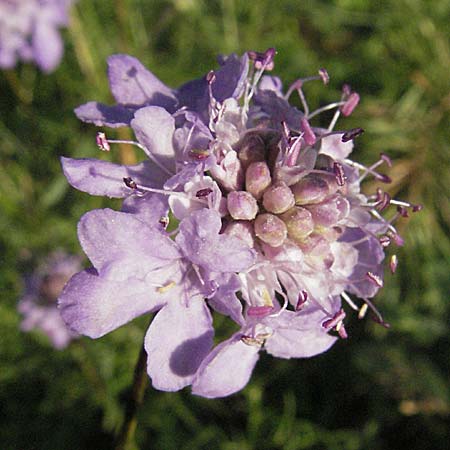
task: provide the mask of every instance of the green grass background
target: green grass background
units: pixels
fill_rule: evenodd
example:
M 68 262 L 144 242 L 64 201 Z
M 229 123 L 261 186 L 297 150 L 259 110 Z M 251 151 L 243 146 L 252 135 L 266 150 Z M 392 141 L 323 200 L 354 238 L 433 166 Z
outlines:
M 55 351 L 40 333 L 21 334 L 16 304 L 23 287 L 22 276 L 55 247 L 81 253 L 76 237 L 76 222 L 85 211 L 102 206 L 119 207 L 117 203 L 79 193 L 69 187 L 60 170 L 59 156 L 107 158 L 125 162 L 143 156 L 123 148 L 101 156 L 95 145 L 95 127 L 80 123 L 73 114 L 73 108 L 89 100 L 112 102 L 105 73 L 107 55 L 123 52 L 136 56 L 166 83 L 174 87 L 215 67 L 216 54 L 277 48 L 275 73 L 287 83 L 326 67 L 332 77 L 328 89 L 317 83 L 305 87 L 312 107 L 337 98 L 342 84 L 347 81 L 363 98 L 353 116 L 339 123 L 346 128 L 361 126 L 367 131 L 357 142 L 354 158 L 367 163 L 376 160 L 381 151 L 390 155 L 395 163 L 389 174 L 395 181 L 390 187 L 391 194 L 425 205 L 424 211 L 399 224 L 407 245 L 398 251 L 400 266 L 395 276 L 389 276 L 377 304 L 393 327 L 388 331 L 367 320 L 359 322 L 354 316 L 348 323 L 350 338 L 335 345 L 329 352 L 310 360 L 279 360 L 263 355 L 247 388 L 232 397 L 212 401 L 192 396 L 188 390 L 174 394 L 147 389 L 136 435 L 135 449 L 280 449 L 347 450 L 446 449 L 450 438 L 449 345 L 449 279 L 450 167 L 449 134 L 450 85 L 449 2 L 445 0 L 285 0 L 276 1 L 214 0 L 80 0 L 73 9 L 71 27 L 63 32 L 67 48 L 60 68 L 47 77 L 28 64 L 9 71 L 0 71 L 0 320 L 0 449 L 75 450 L 112 448 L 114 435 L 120 423 L 136 359 L 149 318 L 141 318 L 98 341 L 81 339 L 62 352 Z M 218 321 L 219 335 L 227 333 L 227 323 Z M 111 136 L 127 137 L 127 131 L 114 131 Z

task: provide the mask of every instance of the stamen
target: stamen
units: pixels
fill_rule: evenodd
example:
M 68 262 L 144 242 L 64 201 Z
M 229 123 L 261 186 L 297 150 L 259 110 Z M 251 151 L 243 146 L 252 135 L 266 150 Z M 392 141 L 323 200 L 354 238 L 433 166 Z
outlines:
M 130 177 L 124 177 L 123 180 L 126 186 L 130 188 L 131 189 L 136 190 L 138 189 L 137 185 L 134 180 Z
M 341 108 L 341 111 L 343 115 L 347 117 L 347 116 L 352 115 L 351 114 L 358 104 L 360 99 L 360 95 L 355 92 L 354 92 L 350 94 L 348 98 L 344 104 Z
M 384 153 L 382 153 L 381 152 L 380 157 L 388 166 L 388 167 L 392 167 L 392 162 L 389 156 Z
M 246 335 L 242 335 L 240 339 L 242 342 L 250 346 L 260 347 L 264 344 L 264 340 L 257 337 L 256 338 L 251 336 Z
M 329 83 L 330 79 L 329 75 L 326 69 L 324 68 L 320 68 L 318 72 L 324 84 L 326 85 Z
M 388 230 L 387 234 L 390 239 L 398 246 L 402 246 L 404 245 L 404 241 L 399 234 L 391 230 Z
M 352 301 L 348 294 L 344 291 L 339 295 L 349 304 L 349 305 L 352 309 L 356 311 L 359 309 L 356 304 Z
M 347 333 L 344 325 L 342 321 L 341 321 L 337 324 L 336 328 L 336 332 L 337 331 L 341 339 L 346 339 L 348 338 L 348 334 Z
M 381 288 L 382 286 L 383 288 L 383 280 L 377 275 L 369 271 L 366 274 L 367 279 L 369 279 L 372 283 Z
M 346 177 L 343 168 L 342 164 L 338 163 L 339 162 L 334 162 L 333 167 L 333 171 L 335 175 L 338 186 L 343 186 L 345 185 Z
M 323 327 L 328 330 L 329 330 L 337 326 L 339 322 L 341 322 L 345 317 L 345 313 L 343 309 L 342 308 L 331 318 L 326 320 L 322 323 L 322 327 Z
M 295 311 L 299 311 L 303 308 L 306 303 L 308 299 L 308 295 L 307 291 L 303 290 L 302 289 L 299 293 L 298 298 L 297 305 L 296 303 Z
M 358 319 L 363 319 L 365 316 L 367 312 L 368 308 L 368 304 L 366 303 L 364 303 L 361 307 L 358 314 Z
M 368 306 L 374 314 L 374 316 L 371 316 L 371 319 L 380 324 L 386 328 L 389 328 L 390 326 L 389 324 L 385 322 L 381 314 L 369 299 L 365 298 L 364 297 L 364 301 Z
M 196 160 L 201 161 L 206 160 L 210 155 L 210 154 L 209 150 L 197 149 L 193 149 L 189 151 L 189 156 Z
M 379 238 L 379 241 L 382 247 L 385 248 L 389 246 L 391 241 L 389 237 L 386 235 L 384 235 Z
M 104 132 L 98 132 L 96 136 L 96 143 L 100 150 L 105 151 L 110 151 L 110 146 L 108 141 Z
M 206 197 L 214 191 L 210 188 L 205 188 L 197 191 L 196 196 L 198 198 L 204 198 Z
M 167 285 L 157 288 L 158 293 L 162 293 L 161 294 L 165 293 L 175 286 L 177 284 L 173 281 L 172 281 L 167 284 Z
M 307 115 L 307 119 L 311 120 L 310 119 L 328 110 L 333 109 L 340 107 L 340 106 L 344 103 L 340 101 L 338 102 L 334 102 L 326 105 L 315 110 Z M 338 109 L 337 111 L 338 115 L 340 115 L 340 111 Z M 332 127 L 331 129 L 329 126 L 328 131 L 331 131 Z
M 302 117 L 300 126 L 303 133 L 303 137 L 305 141 L 308 145 L 313 146 L 316 142 L 316 137 L 307 119 Z
M 393 274 L 395 273 L 398 266 L 398 258 L 395 254 L 391 256 L 389 265 L 392 273 Z
M 361 128 L 355 128 L 350 130 L 349 129 L 346 133 L 345 131 L 342 136 L 341 141 L 345 143 L 359 136 L 364 133 L 364 130 Z

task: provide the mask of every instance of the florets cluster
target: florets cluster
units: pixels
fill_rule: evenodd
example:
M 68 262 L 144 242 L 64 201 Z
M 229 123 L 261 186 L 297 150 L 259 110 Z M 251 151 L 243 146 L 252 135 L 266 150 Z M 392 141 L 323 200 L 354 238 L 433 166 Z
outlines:
M 44 72 L 51 72 L 59 65 L 63 52 L 63 42 L 58 29 L 68 25 L 68 10 L 73 0 L 0 0 L 0 68 L 13 68 L 18 60 L 29 61 L 33 60 Z
M 76 273 L 82 269 L 81 258 L 77 256 L 67 254 L 61 251 L 56 251 L 48 256 L 37 268 L 33 273 L 25 278 L 25 291 L 21 299 L 18 304 L 18 311 L 22 314 L 23 318 L 20 326 L 23 331 L 39 330 L 43 333 L 48 336 L 52 345 L 57 349 L 64 349 L 77 334 L 68 329 L 61 317 L 59 310 L 57 308 L 57 298 L 61 293 L 66 282 Z
M 359 95 L 344 85 L 340 100 L 311 112 L 304 94 L 304 84 L 316 80 L 328 84 L 328 73 L 321 68 L 317 76 L 296 80 L 284 93 L 280 79 L 264 74 L 274 68 L 275 51 L 269 48 L 265 53 L 252 52 L 220 58 L 221 68 L 174 90 L 161 83 L 133 57 L 115 54 L 108 61 L 111 90 L 118 104 L 111 107 L 91 101 L 75 110 L 81 120 L 108 127 L 131 126 L 138 142 L 128 142 L 141 148 L 149 158 L 136 166 L 123 166 L 91 159 L 77 160 L 62 158 L 66 178 L 75 187 L 91 194 L 124 198 L 122 211 L 100 210 L 87 213 L 79 223 L 79 239 L 94 267 L 73 277 L 59 300 L 63 317 L 75 331 L 97 338 L 143 313 L 159 310 L 146 335 L 145 345 L 148 355 L 148 372 L 156 388 L 175 391 L 191 383 L 194 394 L 210 397 L 228 396 L 246 385 L 261 350 L 282 358 L 313 356 L 329 349 L 339 336 L 346 339 L 344 300 L 362 318 L 369 307 L 375 320 L 388 327 L 370 300 L 383 284 L 384 248 L 392 242 L 403 243 L 391 222 L 419 207 L 391 199 L 381 188 L 369 197 L 361 192 L 361 183 L 368 175 L 385 184 L 389 177 L 377 172 L 378 165 L 391 163 L 385 155 L 368 168 L 349 159 L 355 137 L 362 133 L 362 129 L 334 130 L 339 115 L 350 116 L 359 101 Z M 211 350 L 213 330 L 210 308 L 229 317 L 240 326 L 240 331 Z M 327 109 L 336 111 L 327 129 L 312 126 L 312 119 Z M 115 143 L 102 132 L 97 134 L 97 145 L 105 152 Z M 393 204 L 398 211 L 387 220 L 380 213 Z M 301 110 L 288 103 L 294 92 L 300 97 Z M 391 260 L 391 269 L 395 271 L 396 257 Z M 171 221 L 172 233 L 165 231 Z

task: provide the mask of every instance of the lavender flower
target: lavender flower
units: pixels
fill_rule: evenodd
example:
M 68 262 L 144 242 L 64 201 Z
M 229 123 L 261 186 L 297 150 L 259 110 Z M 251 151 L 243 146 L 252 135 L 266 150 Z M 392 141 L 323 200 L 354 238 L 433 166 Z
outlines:
M 71 276 L 81 270 L 81 258 L 67 254 L 61 251 L 57 251 L 49 255 L 47 259 L 41 264 L 33 274 L 25 278 L 26 287 L 25 292 L 18 304 L 18 311 L 23 315 L 23 319 L 21 323 L 21 330 L 28 332 L 34 329 L 38 329 L 48 336 L 53 346 L 57 349 L 64 349 L 77 335 L 68 329 L 61 317 L 56 301 L 64 286 Z
M 333 130 L 340 115 L 349 116 L 359 102 L 359 95 L 344 85 L 341 100 L 311 112 L 303 91 L 304 83 L 318 80 L 328 84 L 329 76 L 323 68 L 318 75 L 295 81 L 284 94 L 280 79 L 263 74 L 274 67 L 274 49 L 262 53 L 250 52 L 239 59 L 235 54 L 221 60 L 221 68 L 176 90 L 166 87 L 132 57 L 117 54 L 108 61 L 111 88 L 118 104 L 111 107 L 92 102 L 76 109 L 82 120 L 112 127 L 131 125 L 138 142 L 129 141 L 143 150 L 148 159 L 132 167 L 91 159 L 61 159 L 65 175 L 73 186 L 90 194 L 124 198 L 122 213 L 106 210 L 87 213 L 80 221 L 79 238 L 95 268 L 74 276 L 59 299 L 64 319 L 76 331 L 96 338 L 147 311 L 161 310 L 147 332 L 148 372 L 156 388 L 174 391 L 191 383 L 196 395 L 215 397 L 227 396 L 245 387 L 262 349 L 280 358 L 310 357 L 328 350 L 338 338 L 347 338 L 342 300 L 362 318 L 369 307 L 376 322 L 388 327 L 371 300 L 382 286 L 384 250 L 390 242 L 403 243 L 392 223 L 410 207 L 414 212 L 420 208 L 392 198 L 380 188 L 372 195 L 362 194 L 361 183 L 369 176 L 384 184 L 390 179 L 376 170 L 382 163 L 391 163 L 385 155 L 368 168 L 350 159 L 354 139 L 362 130 Z M 213 330 L 207 305 L 237 323 L 241 330 L 211 350 Z M 311 121 L 326 110 L 336 110 L 328 129 L 315 128 Z M 102 131 L 96 138 L 101 150 L 109 151 L 114 143 Z M 300 96 L 302 111 L 288 104 L 294 91 Z M 386 219 L 382 214 L 393 204 L 399 210 Z M 172 232 L 173 241 L 165 229 L 170 221 Z
M 73 0 L 0 0 L 0 68 L 13 68 L 18 60 L 29 61 L 33 60 L 41 70 L 47 73 L 52 72 L 59 65 L 63 52 L 63 42 L 58 29 L 68 25 L 68 10 Z

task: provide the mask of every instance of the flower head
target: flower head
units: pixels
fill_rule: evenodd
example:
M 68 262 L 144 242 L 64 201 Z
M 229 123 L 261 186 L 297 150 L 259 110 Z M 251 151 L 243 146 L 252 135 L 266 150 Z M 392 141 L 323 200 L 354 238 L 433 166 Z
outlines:
M 53 346 L 58 349 L 64 349 L 77 335 L 68 329 L 61 317 L 59 310 L 57 308 L 57 299 L 69 278 L 81 269 L 81 258 L 77 256 L 69 255 L 61 251 L 57 251 L 49 255 L 45 261 L 29 276 L 25 277 L 25 291 L 21 299 L 18 304 L 18 310 L 22 315 L 21 329 L 27 332 L 34 329 L 38 329 L 48 336 Z
M 110 107 L 91 102 L 77 109 L 78 116 L 89 122 L 112 127 L 130 124 L 138 140 L 134 142 L 149 158 L 136 166 L 123 166 L 96 160 L 62 159 L 64 171 L 71 185 L 90 194 L 124 198 L 122 212 L 102 211 L 88 213 L 80 222 L 80 240 L 95 268 L 73 278 L 60 299 L 63 317 L 77 331 L 96 338 L 142 313 L 161 309 L 147 334 L 148 370 L 156 388 L 174 390 L 192 383 L 194 393 L 208 397 L 231 395 L 247 383 L 261 349 L 281 358 L 311 357 L 328 349 L 338 337 L 346 338 L 344 303 L 360 312 L 370 308 L 376 321 L 387 326 L 371 300 L 383 284 L 384 248 L 392 241 L 402 241 L 392 223 L 413 205 L 393 199 L 380 188 L 372 195 L 363 194 L 360 183 L 369 176 L 383 184 L 390 180 L 377 169 L 389 160 L 384 156 L 369 168 L 349 159 L 354 140 L 363 130 L 334 130 L 340 115 L 349 116 L 359 102 L 359 95 L 344 87 L 341 100 L 311 112 L 302 87 L 313 80 L 329 83 L 328 73 L 321 68 L 318 75 L 295 81 L 284 94 L 281 80 L 263 74 L 274 67 L 274 49 L 262 53 L 250 52 L 239 59 L 235 54 L 223 59 L 220 69 L 174 90 L 165 86 L 133 58 L 118 54 L 109 60 L 109 80 L 118 105 Z M 236 322 L 241 330 L 210 352 L 213 329 L 207 305 Z M 327 130 L 313 125 L 314 118 L 327 109 L 336 111 Z M 97 139 L 104 151 L 114 142 L 102 132 Z M 288 99 L 297 92 L 303 109 L 292 107 Z M 393 205 L 399 210 L 388 219 L 381 214 Z M 164 229 L 171 220 L 172 239 Z
M 0 0 L 0 68 L 10 68 L 14 67 L 18 59 L 25 61 L 33 60 L 43 72 L 52 72 L 59 65 L 63 52 L 63 42 L 58 29 L 68 25 L 68 10 L 73 0 Z

